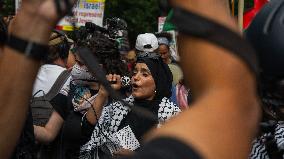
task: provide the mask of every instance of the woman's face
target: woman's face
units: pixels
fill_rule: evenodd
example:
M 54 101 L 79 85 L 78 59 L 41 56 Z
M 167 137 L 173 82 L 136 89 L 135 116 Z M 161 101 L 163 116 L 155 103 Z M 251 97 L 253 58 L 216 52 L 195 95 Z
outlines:
M 131 79 L 132 87 L 132 94 L 134 98 L 138 99 L 142 99 L 151 100 L 154 98 L 155 94 L 155 82 L 152 76 L 150 71 L 145 63 L 137 63 L 133 71 L 133 75 Z

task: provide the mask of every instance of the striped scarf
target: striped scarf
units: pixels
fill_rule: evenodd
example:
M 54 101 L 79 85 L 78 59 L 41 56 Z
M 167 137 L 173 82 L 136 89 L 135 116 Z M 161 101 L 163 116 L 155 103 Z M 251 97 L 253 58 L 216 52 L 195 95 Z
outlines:
M 274 140 L 278 149 L 278 150 L 283 151 L 284 149 L 284 122 L 282 121 L 278 121 L 275 127 L 275 129 L 268 133 L 266 133 L 255 139 L 252 144 L 252 148 L 251 153 L 249 157 L 249 159 L 273 159 L 269 157 L 269 155 L 266 142 L 267 143 L 269 141 Z M 283 154 L 282 153 L 282 158 L 284 158 Z

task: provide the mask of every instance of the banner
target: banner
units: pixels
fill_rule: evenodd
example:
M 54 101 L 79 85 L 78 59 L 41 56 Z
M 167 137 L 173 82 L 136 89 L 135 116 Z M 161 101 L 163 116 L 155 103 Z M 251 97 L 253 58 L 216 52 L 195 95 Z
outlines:
M 166 19 L 166 17 L 158 17 L 158 32 L 159 32 L 163 31 L 163 29 Z
M 67 16 L 65 17 L 58 23 L 57 28 L 57 29 L 71 31 L 73 28 L 71 23 L 74 22 L 75 22 L 77 28 L 78 27 L 85 25 L 86 22 L 92 22 L 100 26 L 104 25 L 103 24 L 103 20 L 105 4 L 105 0 L 78 0 L 76 4 L 74 5 L 73 10 L 74 17 Z M 16 8 L 15 7 L 16 13 L 19 8 L 20 8 L 21 2 L 23 0 L 15 0 L 15 4 Z
M 76 27 L 84 26 L 86 22 L 92 22 L 100 26 L 104 25 L 103 24 L 103 19 L 105 4 L 105 0 L 78 0 L 73 9 L 73 11 L 74 17 L 69 17 L 67 16 L 65 17 L 58 23 L 57 28 L 61 30 L 66 30 L 70 31 L 73 29 L 71 23 L 75 21 Z
M 167 32 L 171 34 L 172 36 L 172 41 L 170 43 L 170 50 L 171 56 L 175 59 L 173 60 L 179 61 L 178 49 L 176 48 L 178 47 L 177 40 L 177 35 L 176 28 L 171 22 L 171 21 L 173 14 L 173 10 L 170 10 L 170 11 L 167 16 L 163 24 L 162 32 L 163 30 L 163 32 Z

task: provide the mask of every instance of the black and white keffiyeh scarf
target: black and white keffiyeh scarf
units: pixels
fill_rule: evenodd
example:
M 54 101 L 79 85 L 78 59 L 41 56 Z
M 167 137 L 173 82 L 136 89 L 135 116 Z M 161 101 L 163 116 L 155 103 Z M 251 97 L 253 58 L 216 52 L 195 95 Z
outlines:
M 271 158 L 270 156 L 273 156 L 269 153 L 272 152 L 276 152 L 276 151 L 281 154 L 276 158 L 279 159 L 284 158 L 283 154 L 284 150 L 284 121 L 281 121 L 277 122 L 274 128 L 275 129 L 270 131 L 272 132 L 265 133 L 262 135 L 258 137 L 253 141 L 251 153 L 249 157 L 249 159 L 274 159 L 274 157 Z M 270 145 L 273 144 L 276 146 L 267 146 Z
M 97 124 L 96 124 L 90 140 L 86 144 L 81 147 L 81 158 L 90 158 L 94 152 L 100 147 L 105 147 L 112 153 L 117 150 L 121 148 L 128 149 L 133 151 L 140 147 L 139 138 L 134 134 L 138 132 L 135 127 L 133 128 L 131 123 L 125 124 L 123 120 L 130 114 L 130 109 L 119 102 L 113 102 L 103 108 L 102 114 Z M 158 116 L 157 127 L 161 126 L 164 122 L 180 112 L 179 107 L 173 103 L 167 98 L 165 96 L 158 104 L 157 114 Z M 133 97 L 131 96 L 127 98 L 126 97 L 125 101 L 132 104 L 135 102 Z M 125 125 L 122 128 L 121 125 Z

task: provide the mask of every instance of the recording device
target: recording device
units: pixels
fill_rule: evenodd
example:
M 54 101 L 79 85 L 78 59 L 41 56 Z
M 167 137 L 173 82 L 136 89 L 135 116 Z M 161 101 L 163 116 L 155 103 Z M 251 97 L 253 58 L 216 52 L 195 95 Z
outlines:
M 107 19 L 106 18 L 106 22 L 105 26 L 109 32 L 109 37 L 115 40 L 116 40 L 117 44 L 118 44 L 118 48 L 120 53 L 123 54 L 127 53 L 130 49 L 128 38 L 127 24 L 125 20 L 124 20 L 120 18 L 115 17 Z
M 110 37 L 115 39 L 119 37 L 123 37 L 125 33 L 123 35 L 123 32 L 127 32 L 127 24 L 125 20 L 118 18 L 115 17 L 113 18 L 106 19 L 106 22 L 105 27 L 108 29 Z
M 92 33 L 96 31 L 99 31 L 103 33 L 107 33 L 108 34 L 109 33 L 108 30 L 95 24 L 91 22 L 86 22 L 85 25 L 87 32 Z
M 81 26 L 79 29 L 74 31 L 74 38 L 77 43 L 85 43 L 83 42 L 88 41 L 88 39 L 92 38 L 93 34 L 93 33 L 98 32 L 99 32 L 107 36 L 108 38 L 109 36 L 109 31 L 106 29 L 91 22 L 87 22 L 86 21 L 85 26 Z

